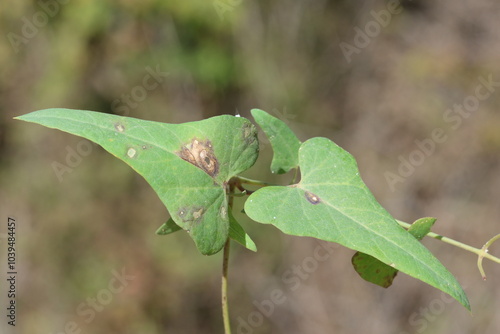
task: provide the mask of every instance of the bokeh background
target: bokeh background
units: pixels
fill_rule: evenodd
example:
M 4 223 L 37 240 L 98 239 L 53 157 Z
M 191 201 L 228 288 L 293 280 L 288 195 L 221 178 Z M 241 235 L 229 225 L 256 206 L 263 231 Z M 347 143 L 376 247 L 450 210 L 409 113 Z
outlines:
M 314 136 L 327 136 L 353 154 L 358 160 L 361 174 L 380 202 L 397 218 L 409 222 L 426 215 L 439 218 L 433 230 L 479 248 L 500 230 L 500 86 L 491 86 L 491 94 L 454 128 L 443 118 L 449 108 L 471 100 L 482 78 L 500 83 L 500 3 L 494 0 L 438 1 L 287 1 L 193 0 L 188 1 L 20 0 L 0 3 L 0 233 L 6 233 L 7 216 L 18 219 L 18 321 L 14 333 L 173 333 L 222 333 L 220 290 L 221 254 L 209 257 L 201 256 L 188 236 L 181 232 L 161 238 L 153 233 L 168 217 L 168 213 L 144 179 L 99 147 L 68 134 L 11 119 L 16 116 L 47 107 L 85 109 L 171 123 L 193 121 L 221 114 L 240 114 L 251 119 L 249 109 L 260 108 L 287 122 L 303 141 Z M 256 224 L 237 212 L 237 216 L 260 248 L 256 254 L 234 244 L 231 255 L 229 300 L 234 333 L 500 333 L 500 266 L 485 260 L 488 281 L 483 281 L 476 267 L 476 256 L 433 239 L 423 241 L 464 286 L 472 304 L 472 315 L 433 287 L 401 274 L 389 290 L 374 286 L 360 279 L 349 264 L 353 251 L 339 246 L 292 290 L 281 276 L 314 254 L 318 240 L 286 236 L 271 226 Z M 400 163 L 418 149 L 415 140 L 425 140 L 440 127 L 448 137 L 410 175 L 391 187 L 386 179 L 387 172 L 397 173 Z M 274 182 L 288 182 L 291 175 L 275 176 L 268 171 L 273 151 L 262 135 L 262 152 L 256 165 L 244 175 Z M 274 289 L 282 290 L 286 299 L 266 317 L 258 317 L 256 304 L 270 298 Z M 110 293 L 109 286 L 118 271 L 132 277 L 120 292 Z M 151 71 L 159 73 L 156 88 L 144 90 L 144 79 Z M 377 24 L 373 12 L 387 11 L 395 2 L 397 11 Z M 66 161 L 69 151 L 88 148 L 70 167 Z M 71 171 L 57 177 L 53 162 L 68 166 Z M 5 273 L 5 234 L 1 241 L 2 277 Z M 341 45 L 359 46 L 355 53 L 344 54 Z M 2 279 L 2 310 L 6 300 L 5 283 Z M 2 311 L 2 333 L 9 333 L 4 315 Z M 368 41 L 356 35 L 369 28 Z M 500 247 L 493 245 L 490 252 L 500 254 Z

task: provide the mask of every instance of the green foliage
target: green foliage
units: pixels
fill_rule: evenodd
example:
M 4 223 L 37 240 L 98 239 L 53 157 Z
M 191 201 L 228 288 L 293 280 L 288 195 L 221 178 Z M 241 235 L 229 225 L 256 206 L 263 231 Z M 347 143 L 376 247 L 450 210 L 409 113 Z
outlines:
M 273 159 L 271 165 L 271 171 L 274 173 L 283 174 L 294 168 L 298 168 L 298 153 L 301 143 L 297 137 L 285 123 L 279 119 L 274 117 L 263 111 L 258 109 L 253 109 L 251 113 L 257 123 L 263 130 L 270 142 L 274 152 Z
M 352 264 L 355 270 L 361 277 L 367 281 L 382 287 L 387 288 L 392 285 L 393 281 L 398 273 L 398 269 L 396 269 L 382 262 L 376 258 L 367 254 L 357 251 L 352 258 Z
M 172 218 L 169 218 L 168 221 L 163 224 L 163 225 L 159 227 L 155 233 L 158 235 L 168 235 L 178 231 L 182 229 L 182 228 L 175 223 Z
M 408 232 L 412 235 L 418 240 L 422 240 L 430 231 L 437 219 L 432 217 L 424 217 L 426 218 L 421 218 L 417 220 L 412 224 L 408 230 Z
M 349 248 L 368 254 L 393 267 L 448 293 L 468 308 L 468 303 L 465 294 L 457 281 L 435 257 L 413 237 L 397 224 L 394 218 L 381 207 L 361 179 L 354 158 L 347 152 L 326 138 L 312 138 L 303 143 L 299 150 L 299 162 L 302 178 L 298 184 L 286 186 L 265 187 L 252 194 L 245 204 L 245 213 L 254 220 L 266 224 L 272 224 L 287 234 L 312 237 L 341 244 Z
M 229 217 L 229 237 L 242 245 L 252 251 L 257 251 L 256 245 L 250 237 L 245 232 L 241 225 L 237 222 L 233 215 L 231 210 L 228 211 Z M 183 229 L 176 224 L 171 217 L 167 222 L 160 226 L 155 233 L 158 235 L 168 235 Z
M 258 144 L 255 127 L 245 118 L 226 115 L 183 124 L 167 124 L 87 111 L 60 109 L 47 109 L 21 116 L 19 119 L 59 129 L 91 140 L 131 166 L 151 185 L 167 208 L 172 217 L 156 233 L 161 235 L 170 234 L 182 228 L 190 234 L 201 253 L 209 255 L 219 252 L 230 237 L 255 252 L 256 246 L 232 215 L 231 206 L 235 186 L 245 193 L 244 180 L 237 175 L 253 166 L 258 154 Z M 338 243 L 360 252 L 352 262 L 365 280 L 364 271 L 376 272 L 382 268 L 384 282 L 370 281 L 386 286 L 400 270 L 451 295 L 468 309 L 469 304 L 464 292 L 454 277 L 416 238 L 399 226 L 395 219 L 380 205 L 360 178 L 355 158 L 327 138 L 313 138 L 301 143 L 285 123 L 261 110 L 253 110 L 252 114 L 269 138 L 274 151 L 271 171 L 278 173 L 284 173 L 294 168 L 301 168 L 301 181 L 288 186 L 266 186 L 252 193 L 245 204 L 245 212 L 252 219 L 263 224 L 271 224 L 290 235 L 307 236 Z M 434 221 L 430 219 L 417 224 L 411 231 L 418 239 L 427 234 Z
M 256 252 L 257 248 L 255 244 L 251 238 L 245 232 L 241 225 L 237 222 L 232 213 L 232 210 L 229 210 L 230 227 L 229 228 L 229 235 L 232 239 L 236 241 L 248 249 L 253 251 Z
M 100 145 L 109 152 L 125 162 L 146 179 L 157 193 L 177 225 L 189 232 L 201 253 L 209 255 L 220 251 L 228 238 L 229 226 L 227 183 L 233 176 L 253 166 L 258 154 L 258 144 L 255 128 L 247 119 L 226 115 L 184 124 L 167 124 L 87 111 L 62 109 L 48 109 L 34 112 L 17 118 L 22 120 L 36 123 L 71 133 L 88 139 Z
M 389 287 L 392 283 L 398 272 L 396 268 L 387 265 L 376 258 L 358 251 L 355 254 L 352 259 L 353 266 L 357 273 L 364 279 L 370 282 L 385 288 Z M 408 230 L 408 232 L 418 240 L 420 240 L 427 235 L 437 218 L 426 217 L 428 218 L 420 218 L 412 224 Z

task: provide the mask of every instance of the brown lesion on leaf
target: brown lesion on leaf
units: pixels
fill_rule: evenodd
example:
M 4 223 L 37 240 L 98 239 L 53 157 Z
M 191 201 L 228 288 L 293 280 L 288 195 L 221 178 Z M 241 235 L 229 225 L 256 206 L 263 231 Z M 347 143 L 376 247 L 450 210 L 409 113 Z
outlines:
M 306 199 L 312 204 L 316 205 L 317 204 L 321 203 L 321 199 L 316 195 L 310 192 L 306 191 L 305 194 Z
M 125 127 L 123 123 L 119 122 L 115 122 L 117 123 L 114 123 L 114 127 L 116 131 L 120 132 L 124 132 L 125 131 Z
M 256 140 L 257 139 L 256 132 L 257 131 L 255 127 L 250 123 L 245 123 L 242 128 L 242 137 L 245 142 L 246 145 L 249 146 L 253 144 Z
M 214 177 L 218 174 L 219 168 L 219 163 L 215 155 L 211 142 L 208 140 L 203 141 L 196 138 L 193 138 L 190 143 L 182 146 L 180 150 L 176 152 L 179 157 L 203 170 L 212 177 Z
M 133 147 L 129 147 L 127 150 L 126 155 L 130 158 L 132 159 L 137 157 L 137 150 Z
M 176 213 L 177 217 L 179 218 L 183 225 L 183 229 L 190 229 L 201 223 L 201 222 L 206 211 L 203 207 L 197 206 L 191 207 L 183 207 L 179 209 Z

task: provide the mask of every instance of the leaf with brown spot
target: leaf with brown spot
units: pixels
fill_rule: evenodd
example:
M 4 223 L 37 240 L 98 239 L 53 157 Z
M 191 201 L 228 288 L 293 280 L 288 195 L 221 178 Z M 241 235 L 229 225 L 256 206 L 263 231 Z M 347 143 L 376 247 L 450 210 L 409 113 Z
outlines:
M 245 204 L 245 212 L 252 219 L 261 223 L 274 225 L 285 233 L 298 236 L 307 236 L 341 244 L 347 247 L 370 255 L 387 265 L 391 265 L 396 269 L 425 282 L 451 295 L 469 309 L 469 305 L 466 295 L 454 276 L 433 256 L 431 252 L 400 226 L 390 214 L 379 204 L 361 178 L 354 157 L 327 138 L 312 138 L 301 144 L 298 154 L 298 163 L 301 174 L 301 181 L 291 186 L 266 186 L 251 194 Z
M 100 145 L 106 150 L 129 165 L 142 176 L 151 185 L 167 208 L 176 224 L 189 233 L 201 253 L 208 255 L 214 254 L 221 250 L 229 235 L 230 218 L 227 212 L 228 199 L 226 193 L 226 185 L 230 178 L 244 171 L 253 165 L 258 155 L 258 144 L 255 127 L 245 118 L 226 115 L 219 116 L 200 121 L 180 124 L 168 124 L 88 111 L 64 109 L 46 109 L 18 117 L 18 119 L 57 129 L 86 138 Z M 166 228 L 165 233 L 172 230 Z
M 182 146 L 180 150 L 175 153 L 184 160 L 196 166 L 204 171 L 212 177 L 216 177 L 218 173 L 219 167 L 219 163 L 216 156 L 215 156 L 211 142 L 208 140 L 201 140 L 194 138 L 187 144 Z

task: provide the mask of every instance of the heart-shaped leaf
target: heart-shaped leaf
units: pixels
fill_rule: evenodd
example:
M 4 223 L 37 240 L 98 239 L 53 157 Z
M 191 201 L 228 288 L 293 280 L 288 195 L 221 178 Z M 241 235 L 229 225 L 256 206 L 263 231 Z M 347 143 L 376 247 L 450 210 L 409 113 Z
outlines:
M 356 272 L 365 280 L 380 286 L 386 288 L 392 285 L 393 281 L 397 274 L 398 270 L 390 266 L 367 254 L 357 251 L 352 258 L 352 263 Z M 408 232 L 418 240 L 421 240 L 428 233 L 435 222 L 436 218 L 427 217 L 425 218 L 420 218 L 412 224 L 408 230 Z
M 298 151 L 301 143 L 294 133 L 284 122 L 277 118 L 272 116 L 266 112 L 258 109 L 251 110 L 252 115 L 257 123 L 263 130 L 270 142 L 274 153 L 271 165 L 271 171 L 274 173 L 283 174 L 298 166 Z
M 245 118 L 223 115 L 200 121 L 181 124 L 168 124 L 88 111 L 64 109 L 47 109 L 38 111 L 19 117 L 18 119 L 62 130 L 88 139 L 100 145 L 109 152 L 125 162 L 145 178 L 157 193 L 177 225 L 189 232 L 201 253 L 211 255 L 221 250 L 228 237 L 229 227 L 228 202 L 226 193 L 227 183 L 231 177 L 253 166 L 258 154 L 258 144 L 255 127 Z
M 398 270 L 423 281 L 451 295 L 469 310 L 469 303 L 463 290 L 451 273 L 423 246 L 412 236 L 397 224 L 395 220 L 375 199 L 360 177 L 355 158 L 327 138 L 312 138 L 302 144 L 299 150 L 299 164 L 303 178 L 298 184 L 287 186 L 273 186 L 260 189 L 251 195 L 245 203 L 245 212 L 251 218 L 259 222 L 274 225 L 285 233 L 300 236 L 308 236 L 341 244 L 347 247 L 370 255 Z

